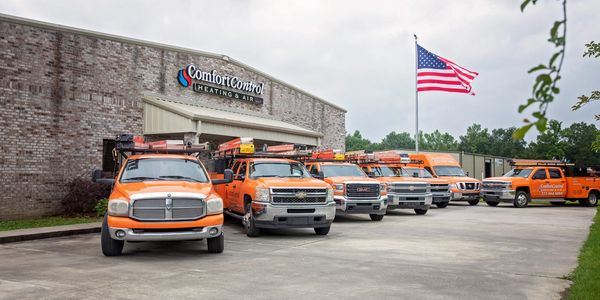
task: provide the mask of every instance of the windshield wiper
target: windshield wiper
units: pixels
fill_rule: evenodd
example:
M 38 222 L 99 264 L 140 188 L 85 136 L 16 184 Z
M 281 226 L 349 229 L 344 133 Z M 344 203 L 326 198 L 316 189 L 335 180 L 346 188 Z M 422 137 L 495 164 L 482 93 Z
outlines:
M 164 178 L 181 179 L 190 180 L 196 182 L 203 182 L 195 178 L 187 176 L 173 175 L 162 175 L 164 176 L 159 176 L 160 178 Z
M 135 177 L 131 177 L 122 179 L 122 181 L 136 181 L 153 180 L 162 180 L 162 179 L 154 177 L 142 176 L 139 176 Z

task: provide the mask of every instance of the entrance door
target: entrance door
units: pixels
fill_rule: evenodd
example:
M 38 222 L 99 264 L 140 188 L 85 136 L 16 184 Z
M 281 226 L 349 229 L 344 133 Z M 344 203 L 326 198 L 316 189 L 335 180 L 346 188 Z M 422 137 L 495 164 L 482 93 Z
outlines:
M 490 159 L 486 159 L 488 160 L 485 160 L 484 171 L 484 178 L 492 177 L 492 164 Z

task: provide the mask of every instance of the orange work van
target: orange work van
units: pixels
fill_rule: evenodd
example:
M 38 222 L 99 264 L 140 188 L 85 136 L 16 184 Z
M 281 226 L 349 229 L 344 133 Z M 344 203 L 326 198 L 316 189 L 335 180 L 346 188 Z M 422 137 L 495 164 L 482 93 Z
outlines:
M 165 241 L 182 240 L 199 240 L 206 239 L 209 253 L 221 253 L 224 248 L 223 221 L 223 201 L 212 186 L 219 184 L 225 184 L 231 181 L 232 175 L 228 170 L 221 180 L 211 180 L 199 158 L 191 154 L 204 151 L 204 147 L 165 142 L 143 143 L 140 138 L 127 134 L 118 136 L 116 142 L 117 162 L 120 167 L 118 173 L 111 179 L 101 179 L 101 170 L 94 171 L 91 180 L 114 185 L 108 200 L 108 209 L 102 225 L 101 236 L 101 246 L 103 254 L 107 256 L 121 256 L 125 242 Z
M 335 215 L 335 204 L 333 200 L 333 191 L 329 185 L 322 181 L 312 177 L 303 164 L 296 160 L 311 154 L 306 147 L 299 145 L 285 145 L 265 147 L 263 151 L 255 152 L 251 138 L 246 138 L 243 143 L 228 143 L 234 147 L 220 147 L 219 151 L 214 152 L 212 157 L 217 167 L 212 178 L 221 178 L 223 173 L 219 170 L 229 166 L 234 173 L 232 182 L 219 187 L 217 191 L 224 200 L 225 214 L 242 220 L 247 236 L 252 237 L 258 236 L 263 228 L 275 229 L 288 228 L 313 228 L 317 235 L 327 235 Z
M 583 206 L 596 206 L 600 193 L 600 167 L 579 167 L 558 161 L 542 160 L 515 160 L 511 162 L 513 169 L 503 176 L 484 179 L 481 194 L 487 204 L 491 206 L 496 206 L 501 202 L 511 203 L 516 207 L 526 207 L 530 202 L 543 201 L 549 201 L 553 204 L 562 204 L 568 201 L 577 201 Z
M 435 153 L 417 153 L 408 155 L 412 162 L 406 167 L 422 167 L 435 177 L 446 180 L 450 183 L 451 196 L 450 201 L 467 201 L 471 205 L 478 205 L 480 197 L 481 182 L 477 179 L 466 176 L 459 163 L 449 154 Z

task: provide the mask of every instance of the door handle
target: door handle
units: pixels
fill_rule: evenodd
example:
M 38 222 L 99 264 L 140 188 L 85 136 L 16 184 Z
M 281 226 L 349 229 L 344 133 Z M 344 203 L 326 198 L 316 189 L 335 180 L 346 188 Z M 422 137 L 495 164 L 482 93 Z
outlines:
M 236 186 L 237 185 L 233 185 L 232 188 L 235 188 Z

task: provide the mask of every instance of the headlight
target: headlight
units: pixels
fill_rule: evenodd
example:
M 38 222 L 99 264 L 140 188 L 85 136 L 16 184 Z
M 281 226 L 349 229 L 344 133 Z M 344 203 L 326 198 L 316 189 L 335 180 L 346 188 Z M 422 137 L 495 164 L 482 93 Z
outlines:
M 334 201 L 333 196 L 333 189 L 329 188 L 327 190 L 327 195 L 326 202 L 332 202 Z
M 335 190 L 335 191 L 340 192 L 342 192 L 344 189 L 344 184 L 334 184 L 333 186 Z
M 128 216 L 129 210 L 129 203 L 127 200 L 123 199 L 113 199 L 108 201 L 108 214 L 112 216 Z
M 210 215 L 219 214 L 223 212 L 223 203 L 222 198 L 221 198 L 217 196 L 213 196 L 213 197 L 207 199 L 206 202 L 207 211 L 207 215 Z
M 255 201 L 264 202 L 269 202 L 269 190 L 270 189 L 266 188 L 257 187 L 255 190 Z
M 457 185 L 458 184 L 452 183 L 450 185 L 449 183 L 449 188 L 452 189 L 457 189 L 458 188 Z

